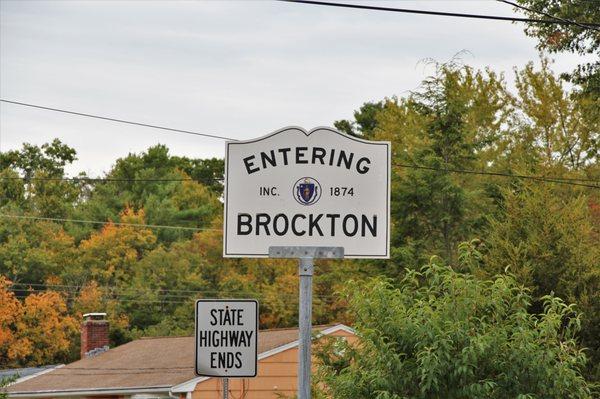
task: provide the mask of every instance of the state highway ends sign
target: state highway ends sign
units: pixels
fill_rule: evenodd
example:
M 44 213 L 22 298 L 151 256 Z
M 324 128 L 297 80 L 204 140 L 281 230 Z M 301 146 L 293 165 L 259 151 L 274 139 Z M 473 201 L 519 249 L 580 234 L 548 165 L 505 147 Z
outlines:
M 268 257 L 269 246 L 316 246 L 344 247 L 346 258 L 389 258 L 390 168 L 391 142 L 368 141 L 356 138 L 326 127 L 319 127 L 307 132 L 299 127 L 288 127 L 257 139 L 244 141 L 226 142 L 224 244 L 223 257 Z
M 195 365 L 195 371 L 198 376 L 221 377 L 255 377 L 257 372 L 258 316 L 258 301 L 249 299 L 202 299 L 196 301 L 195 316 L 195 338 L 196 342 Z

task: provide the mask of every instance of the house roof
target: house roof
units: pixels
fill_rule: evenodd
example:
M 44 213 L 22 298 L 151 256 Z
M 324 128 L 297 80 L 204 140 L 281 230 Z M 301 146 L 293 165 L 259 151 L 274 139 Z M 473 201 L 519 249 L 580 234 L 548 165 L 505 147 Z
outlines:
M 97 356 L 80 360 L 26 381 L 9 386 L 7 390 L 11 396 L 37 396 L 44 393 L 53 393 L 53 396 L 62 396 L 81 391 L 94 391 L 101 395 L 118 391 L 153 392 L 167 392 L 171 387 L 196 378 L 194 370 L 194 336 L 191 337 L 168 337 L 142 338 L 111 349 Z M 258 331 L 258 356 L 298 340 L 298 328 L 276 329 Z M 321 331 L 332 326 L 316 326 L 314 330 Z

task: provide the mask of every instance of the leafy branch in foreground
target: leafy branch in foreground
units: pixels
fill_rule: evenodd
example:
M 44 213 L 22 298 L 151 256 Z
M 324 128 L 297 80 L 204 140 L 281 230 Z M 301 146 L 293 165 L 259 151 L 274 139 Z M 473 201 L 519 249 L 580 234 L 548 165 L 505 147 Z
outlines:
M 526 289 L 518 285 L 511 275 L 499 275 L 489 280 L 480 280 L 472 276 L 455 272 L 452 268 L 440 265 L 436 257 L 419 271 L 409 271 L 397 287 L 388 280 L 376 278 L 365 283 L 351 282 L 345 291 L 360 340 L 358 346 L 337 341 L 338 349 L 320 351 L 319 380 L 328 396 L 336 398 L 422 399 L 443 398 L 591 398 L 590 388 L 580 372 L 586 362 L 585 353 L 578 347 L 575 337 L 580 327 L 580 319 L 572 306 L 553 296 L 544 297 L 544 310 L 538 314 L 527 313 L 533 298 Z

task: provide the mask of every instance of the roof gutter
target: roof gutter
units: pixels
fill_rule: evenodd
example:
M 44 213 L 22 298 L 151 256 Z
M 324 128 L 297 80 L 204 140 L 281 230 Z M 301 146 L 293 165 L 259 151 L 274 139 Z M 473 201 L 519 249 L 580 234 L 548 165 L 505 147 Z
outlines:
M 8 398 L 36 398 L 61 397 L 107 395 L 131 395 L 143 393 L 159 393 L 170 394 L 171 385 L 168 386 L 145 387 L 117 388 L 102 388 L 78 390 L 57 390 L 37 391 L 29 392 L 25 391 L 21 392 L 8 392 Z

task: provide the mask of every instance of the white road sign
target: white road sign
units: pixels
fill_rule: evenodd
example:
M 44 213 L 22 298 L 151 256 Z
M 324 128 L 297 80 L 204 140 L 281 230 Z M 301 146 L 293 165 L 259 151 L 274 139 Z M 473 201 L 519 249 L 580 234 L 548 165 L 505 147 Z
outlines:
M 319 246 L 344 247 L 346 258 L 389 258 L 390 160 L 391 143 L 362 140 L 326 127 L 316 128 L 308 132 L 299 127 L 288 127 L 254 140 L 226 142 L 225 188 L 224 257 L 268 257 L 269 246 Z
M 197 375 L 201 376 L 222 377 L 255 377 L 257 369 L 258 315 L 258 301 L 249 299 L 239 300 L 203 299 L 196 302 L 195 316 L 196 360 L 195 370 Z

